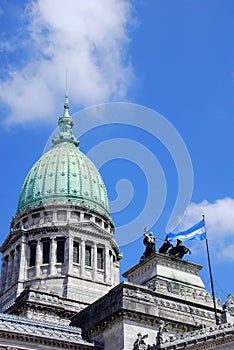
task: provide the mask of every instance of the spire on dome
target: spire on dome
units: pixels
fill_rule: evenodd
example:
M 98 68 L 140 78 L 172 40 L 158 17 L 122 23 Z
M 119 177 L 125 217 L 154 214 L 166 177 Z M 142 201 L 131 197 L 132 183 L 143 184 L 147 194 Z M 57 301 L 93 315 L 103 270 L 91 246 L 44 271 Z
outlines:
M 64 112 L 63 116 L 59 118 L 58 123 L 60 130 L 60 134 L 53 137 L 52 142 L 53 146 L 54 146 L 62 142 L 68 142 L 72 143 L 76 146 L 78 146 L 79 142 L 76 138 L 74 134 L 72 129 L 74 125 L 74 122 L 69 113 L 68 91 L 67 82 L 67 73 L 66 75 L 66 91 L 65 95 Z
M 68 90 L 67 75 L 67 71 L 66 73 L 66 90 L 65 97 L 64 112 L 64 117 L 70 117 L 69 112 L 69 107 L 68 94 Z

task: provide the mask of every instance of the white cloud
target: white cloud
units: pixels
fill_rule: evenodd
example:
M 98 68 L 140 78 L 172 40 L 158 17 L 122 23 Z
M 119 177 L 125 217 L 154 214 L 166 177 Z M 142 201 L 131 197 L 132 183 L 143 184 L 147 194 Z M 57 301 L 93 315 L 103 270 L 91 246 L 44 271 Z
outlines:
M 69 94 L 76 105 L 85 106 L 108 101 L 114 99 L 121 99 L 125 97 L 133 76 L 132 69 L 127 56 L 127 49 L 129 42 L 127 31 L 128 24 L 133 22 L 129 0 L 104 0 L 100 1 L 92 0 L 87 1 L 79 0 L 38 0 L 30 3 L 25 11 L 27 23 L 24 29 L 27 33 L 24 38 L 19 44 L 29 59 L 25 65 L 18 70 L 16 66 L 10 73 L 9 79 L 0 84 L 2 102 L 6 103 L 10 108 L 11 112 L 7 119 L 7 123 L 19 123 L 39 119 L 45 119 L 57 117 L 56 112 L 61 105 L 65 87 L 65 74 L 68 69 L 69 85 Z M 10 65 L 14 67 L 14 61 Z
M 208 240 L 211 244 L 212 249 L 216 256 L 221 259 L 234 260 L 234 199 L 229 197 L 225 198 L 219 199 L 212 203 L 205 200 L 200 203 L 191 203 L 188 207 L 185 215 L 179 229 L 184 229 L 188 228 L 193 225 L 201 219 L 203 214 L 205 215 L 205 219 L 206 223 Z

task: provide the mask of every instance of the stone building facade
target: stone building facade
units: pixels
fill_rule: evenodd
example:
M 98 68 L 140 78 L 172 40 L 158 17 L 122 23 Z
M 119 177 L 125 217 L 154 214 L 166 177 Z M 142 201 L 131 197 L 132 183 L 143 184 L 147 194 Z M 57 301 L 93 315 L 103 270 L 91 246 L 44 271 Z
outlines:
M 119 283 L 119 272 L 120 256 L 118 247 L 114 239 L 114 226 L 109 211 L 109 205 L 105 185 L 96 167 L 77 147 L 79 143 L 73 133 L 73 121 L 69 113 L 68 98 L 66 94 L 64 113 L 59 122 L 60 134 L 53 137 L 52 148 L 39 159 L 28 173 L 20 193 L 17 212 L 11 223 L 10 232 L 1 246 L 2 260 L 0 299 L 0 349 L 101 349 L 108 350 L 205 349 L 234 349 L 234 300 L 230 294 L 223 308 L 217 301 L 220 324 L 216 325 L 212 300 L 199 275 L 201 266 L 168 255 L 155 252 L 125 273 L 126 282 Z

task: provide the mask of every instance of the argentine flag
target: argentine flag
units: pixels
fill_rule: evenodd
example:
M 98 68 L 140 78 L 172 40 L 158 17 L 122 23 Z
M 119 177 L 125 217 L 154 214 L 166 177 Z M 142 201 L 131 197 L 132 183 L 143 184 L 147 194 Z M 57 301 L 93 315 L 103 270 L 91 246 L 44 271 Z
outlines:
M 178 239 L 182 241 L 189 240 L 202 240 L 206 239 L 206 233 L 204 220 L 202 220 L 187 230 L 182 232 L 174 233 L 168 233 L 167 238 L 168 242 L 173 241 Z

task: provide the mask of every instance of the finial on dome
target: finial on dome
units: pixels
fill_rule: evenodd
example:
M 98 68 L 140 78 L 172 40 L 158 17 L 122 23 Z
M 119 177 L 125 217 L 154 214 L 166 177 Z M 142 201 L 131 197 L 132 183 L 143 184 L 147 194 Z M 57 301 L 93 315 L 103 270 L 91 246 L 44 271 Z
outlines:
M 65 97 L 64 112 L 64 117 L 70 117 L 69 112 L 69 108 L 68 93 L 68 86 L 67 71 L 66 74 L 66 90 Z
M 54 136 L 52 140 L 52 142 L 53 146 L 54 146 L 60 143 L 65 142 L 73 143 L 75 146 L 79 146 L 79 141 L 78 141 L 73 133 L 72 127 L 73 129 L 74 122 L 69 113 L 68 92 L 67 75 L 67 71 L 66 73 L 66 91 L 65 95 L 64 112 L 63 116 L 59 118 L 58 125 L 59 125 L 60 133 L 58 136 Z

